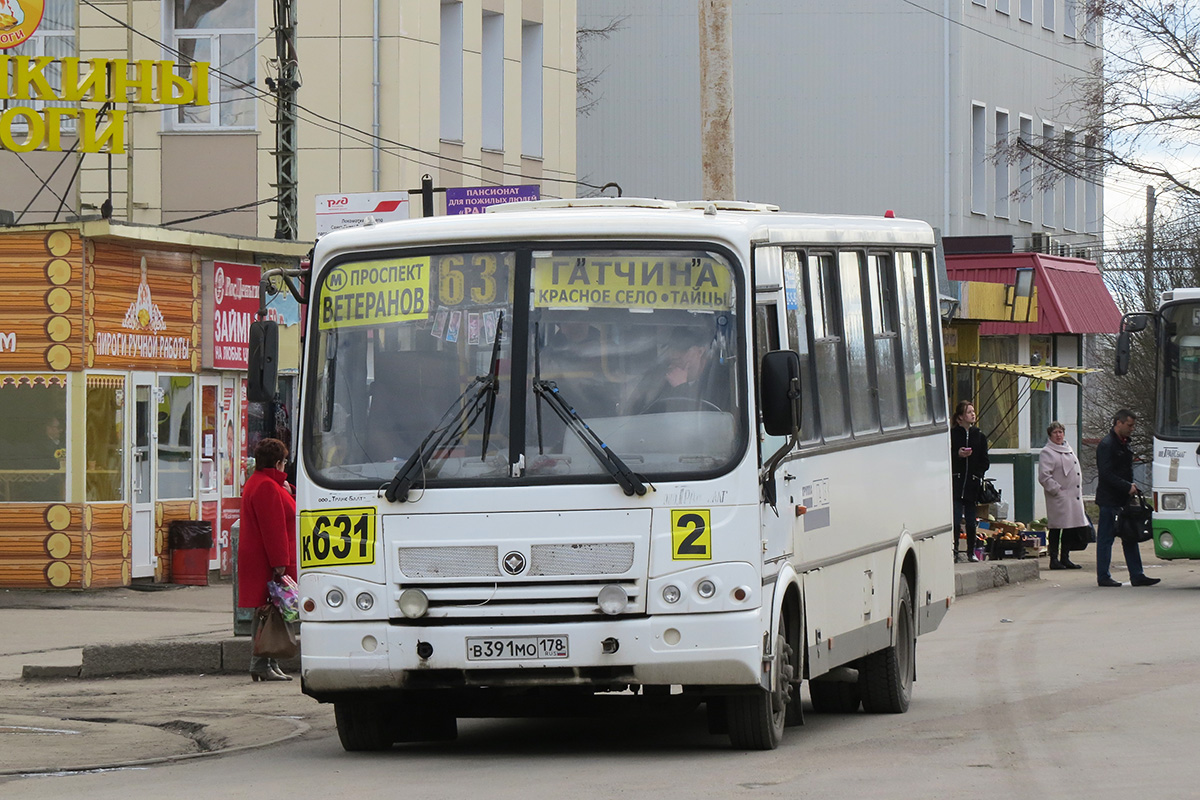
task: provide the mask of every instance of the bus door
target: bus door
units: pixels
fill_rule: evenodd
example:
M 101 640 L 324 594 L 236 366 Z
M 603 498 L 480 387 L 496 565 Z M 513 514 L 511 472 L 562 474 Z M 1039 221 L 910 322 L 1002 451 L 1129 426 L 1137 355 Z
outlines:
M 786 463 L 774 475 L 776 503 L 774 510 L 764 501 L 760 517 L 764 544 L 764 562 L 769 563 L 781 560 L 792 554 L 792 530 L 795 511 L 795 477 L 789 470 Z M 779 317 L 776 293 L 759 293 L 755 309 L 755 387 L 757 392 L 760 385 L 759 371 L 763 357 L 767 352 L 780 349 Z M 787 437 L 766 435 L 760 422 L 757 426 L 759 451 L 759 467 L 763 466 L 787 441 Z

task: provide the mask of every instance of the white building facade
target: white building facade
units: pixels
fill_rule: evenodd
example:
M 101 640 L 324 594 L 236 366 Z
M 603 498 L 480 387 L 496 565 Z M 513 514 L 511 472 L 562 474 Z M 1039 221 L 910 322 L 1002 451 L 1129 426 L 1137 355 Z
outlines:
M 842 0 L 834 4 L 817 0 L 735 0 L 733 7 L 734 143 L 737 200 L 774 203 L 788 210 L 881 214 L 890 209 L 898 216 L 924 219 L 947 235 L 1012 234 L 1019 249 L 1053 243 L 1081 256 L 1097 241 L 1104 217 L 1099 183 L 1059 175 L 1044 187 L 1039 164 L 994 162 L 997 141 L 1056 139 L 1080 151 L 1087 145 L 1072 104 L 1070 81 L 1083 76 L 1101 53 L 1099 24 L 1085 16 L 1080 0 Z M 579 9 L 581 30 L 619 23 L 612 35 L 586 39 L 582 53 L 584 72 L 597 75 L 598 106 L 579 122 L 579 176 L 592 183 L 617 182 L 625 194 L 697 199 L 701 195 L 699 43 L 696 0 L 592 0 Z

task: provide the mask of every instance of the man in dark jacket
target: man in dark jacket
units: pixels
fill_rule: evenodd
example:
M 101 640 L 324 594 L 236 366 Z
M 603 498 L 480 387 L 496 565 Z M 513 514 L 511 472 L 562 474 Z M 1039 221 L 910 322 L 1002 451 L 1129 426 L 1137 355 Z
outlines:
M 1128 444 L 1130 435 L 1136 424 L 1136 417 L 1132 411 L 1122 409 L 1115 413 L 1112 429 L 1097 447 L 1098 484 L 1095 497 L 1099 510 L 1099 524 L 1097 534 L 1097 580 L 1100 587 L 1117 587 L 1124 584 L 1111 578 L 1110 567 L 1113 543 L 1116 536 L 1116 516 L 1138 489 L 1133 482 L 1133 454 Z M 1138 544 L 1122 538 L 1122 546 L 1133 586 L 1151 586 L 1160 582 L 1160 578 L 1150 578 L 1145 575 Z

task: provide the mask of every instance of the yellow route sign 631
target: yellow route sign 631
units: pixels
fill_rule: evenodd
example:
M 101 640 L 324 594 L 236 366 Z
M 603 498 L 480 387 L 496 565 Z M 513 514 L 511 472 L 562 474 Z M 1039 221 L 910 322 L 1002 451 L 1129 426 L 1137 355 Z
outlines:
M 374 563 L 376 531 L 375 508 L 350 508 L 346 509 L 330 509 L 317 512 L 305 511 L 300 513 L 300 568 L 304 569 L 326 566 L 336 566 Z

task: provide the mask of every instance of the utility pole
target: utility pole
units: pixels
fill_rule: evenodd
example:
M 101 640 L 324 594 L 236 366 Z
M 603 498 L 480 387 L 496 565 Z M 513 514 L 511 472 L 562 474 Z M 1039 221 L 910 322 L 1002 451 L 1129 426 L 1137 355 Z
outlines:
M 298 185 L 296 95 L 299 87 L 297 58 L 295 49 L 296 19 L 292 0 L 274 0 L 276 21 L 276 56 L 279 66 L 279 78 L 277 83 L 268 78 L 267 85 L 276 95 L 276 146 L 273 154 L 276 159 L 277 177 L 273 186 L 278 191 L 275 239 L 295 240 L 298 234 Z
M 702 195 L 705 200 L 736 200 L 734 173 L 733 63 L 732 0 L 699 0 L 701 108 Z
M 1144 247 L 1144 308 L 1148 311 L 1153 311 L 1155 307 L 1154 274 L 1154 217 L 1156 201 L 1154 186 L 1147 185 L 1146 190 L 1146 231 Z
M 445 193 L 447 188 L 441 187 L 434 187 L 432 177 L 428 174 L 423 175 L 420 188 L 410 189 L 408 191 L 410 195 L 417 194 L 421 196 L 422 200 L 422 217 L 431 217 L 435 215 L 433 194 L 436 192 Z

